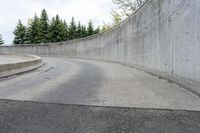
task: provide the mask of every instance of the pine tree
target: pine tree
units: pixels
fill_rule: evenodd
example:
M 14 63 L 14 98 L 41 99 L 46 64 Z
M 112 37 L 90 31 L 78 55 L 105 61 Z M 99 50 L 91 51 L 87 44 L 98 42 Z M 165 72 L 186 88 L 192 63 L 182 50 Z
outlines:
M 43 9 L 41 13 L 40 18 L 35 14 L 33 18 L 28 21 L 28 25 L 27 27 L 22 24 L 20 19 L 19 21 L 14 32 L 13 32 L 15 36 L 13 43 L 16 44 L 35 44 L 40 43 L 57 42 L 75 39 L 89 36 L 95 34 L 99 33 L 99 27 L 96 29 L 94 29 L 92 21 L 90 19 L 87 29 L 85 25 L 81 25 L 80 20 L 77 26 L 73 16 L 69 25 L 69 27 L 65 21 L 63 21 L 57 14 L 49 23 L 48 15 L 45 9 Z
M 64 28 L 63 25 L 62 21 L 58 15 L 56 15 L 55 19 L 53 16 L 52 21 L 49 29 L 50 31 L 50 41 L 53 42 L 59 42 L 64 40 L 64 36 L 63 29 Z
M 61 19 L 60 20 L 60 26 L 59 24 L 60 29 L 59 27 L 60 31 L 61 41 L 65 41 L 68 40 L 68 26 L 66 22 Z
M 98 28 L 94 30 L 93 34 L 97 34 L 100 33 L 100 27 L 98 27 Z
M 92 21 L 90 20 L 88 24 L 87 33 L 88 36 L 90 36 L 94 34 L 94 29 Z
M 49 41 L 49 24 L 48 15 L 45 9 L 43 9 L 41 15 L 39 25 L 40 25 L 39 30 L 39 38 L 38 39 L 39 43 L 48 43 Z
M 82 28 L 80 22 L 81 21 L 79 21 L 77 29 L 77 38 L 82 38 Z
M 25 32 L 24 39 L 24 44 L 30 44 L 31 42 L 31 37 L 32 37 L 30 32 L 30 28 L 28 27 L 27 27 Z
M 49 37 L 50 41 L 51 42 L 55 42 L 56 41 L 55 37 L 57 36 L 56 23 L 55 17 L 53 17 L 50 24 L 49 29 L 50 34 L 49 32 L 50 35 Z
M 74 20 L 74 17 L 72 17 L 72 19 L 70 23 L 69 30 L 69 39 L 71 40 L 76 38 L 77 34 L 77 28 L 76 24 Z
M 29 25 L 29 30 L 28 28 L 30 36 L 30 41 L 29 39 L 30 43 L 34 44 L 39 43 L 40 43 L 39 40 L 40 36 L 39 38 L 39 35 L 40 21 L 37 15 L 36 13 L 34 17 L 30 22 Z
M 31 33 L 30 24 L 32 20 L 30 19 L 29 18 L 28 25 L 26 28 L 26 30 L 24 38 L 24 43 L 26 44 L 30 44 L 31 42 L 31 37 L 32 37 Z
M 4 43 L 2 35 L 0 33 L 0 45 L 3 45 Z
M 81 26 L 81 38 L 88 36 L 87 35 L 87 30 L 85 26 Z
M 63 23 L 63 32 L 62 30 L 63 37 L 63 41 L 69 40 L 69 29 L 67 24 L 65 20 Z
M 19 20 L 19 21 L 14 32 L 12 33 L 15 35 L 13 43 L 16 44 L 24 44 L 25 39 L 24 41 L 24 39 L 26 31 L 26 27 L 21 23 L 21 20 Z

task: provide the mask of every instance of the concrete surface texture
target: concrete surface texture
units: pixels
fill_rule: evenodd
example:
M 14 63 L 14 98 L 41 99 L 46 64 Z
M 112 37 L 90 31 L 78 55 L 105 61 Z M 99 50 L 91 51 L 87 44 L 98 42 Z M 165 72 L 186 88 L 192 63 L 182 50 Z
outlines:
M 200 84 L 200 60 L 198 59 L 200 55 L 200 48 L 199 41 L 200 29 L 199 25 L 200 21 L 200 0 L 148 0 L 138 11 L 125 21 L 115 28 L 107 32 L 94 36 L 78 40 L 58 43 L 41 45 L 33 46 L 35 45 L 10 47 L 0 47 L 0 53 L 26 53 L 44 56 L 60 56 L 77 57 L 99 59 L 122 62 L 129 63 L 133 65 L 138 65 L 155 70 L 157 70 L 194 83 Z
M 1 56 L 0 54 L 0 65 L 12 63 L 23 62 L 21 61 L 26 61 L 26 59 L 17 57 L 13 57 L 12 55 L 12 57 L 8 56 Z
M 72 104 L 104 106 L 130 107 L 143 108 L 175 109 L 200 111 L 200 98 L 192 94 L 183 88 L 177 85 L 164 80 L 133 68 L 117 64 L 104 62 L 75 59 L 57 58 L 44 58 L 45 66 L 38 69 L 33 72 L 9 78 L 5 80 L 3 78 L 0 82 L 0 99 L 27 101 L 32 101 L 49 103 Z
M 3 54 L 5 55 L 0 55 L 0 78 L 3 78 L 17 74 L 18 74 L 32 70 L 37 68 L 43 65 L 41 57 L 36 56 L 32 55 L 7 55 Z

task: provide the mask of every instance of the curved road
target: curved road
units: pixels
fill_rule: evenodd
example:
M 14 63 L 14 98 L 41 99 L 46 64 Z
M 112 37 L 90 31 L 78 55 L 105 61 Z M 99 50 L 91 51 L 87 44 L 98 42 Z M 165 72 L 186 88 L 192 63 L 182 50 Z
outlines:
M 33 101 L 49 103 L 75 104 L 82 105 L 112 106 L 123 107 L 149 108 L 170 109 L 193 110 L 200 110 L 200 98 L 192 94 L 178 85 L 171 83 L 167 81 L 130 67 L 112 63 L 94 61 L 77 59 L 57 58 L 44 58 L 45 66 L 35 71 L 6 79 L 0 80 L 0 99 L 7 99 L 25 101 Z

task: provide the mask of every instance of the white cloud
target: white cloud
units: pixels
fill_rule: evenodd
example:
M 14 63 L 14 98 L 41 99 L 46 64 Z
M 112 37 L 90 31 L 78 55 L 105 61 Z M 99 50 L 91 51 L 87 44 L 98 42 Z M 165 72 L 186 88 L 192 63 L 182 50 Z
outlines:
M 46 9 L 48 13 L 50 18 L 56 15 L 57 14 L 59 14 L 61 18 L 66 20 L 69 22 L 72 16 L 74 16 L 77 21 L 81 20 L 80 21 L 85 24 L 91 19 L 96 25 L 99 25 L 103 23 L 103 21 L 108 22 L 110 21 L 110 15 L 109 13 L 111 9 L 115 6 L 112 2 L 112 0 L 0 0 L 0 32 L 3 36 L 6 43 L 8 44 L 12 42 L 13 38 L 13 37 L 12 33 L 17 23 L 18 19 L 21 19 L 23 23 L 27 22 L 27 21 L 29 17 L 33 17 L 35 13 L 40 14 L 41 10 L 45 8 Z

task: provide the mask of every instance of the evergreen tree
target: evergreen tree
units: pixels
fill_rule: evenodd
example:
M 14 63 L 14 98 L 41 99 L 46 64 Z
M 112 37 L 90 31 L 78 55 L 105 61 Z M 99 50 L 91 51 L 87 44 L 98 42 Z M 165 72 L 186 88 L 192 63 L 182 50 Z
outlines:
M 31 37 L 32 37 L 31 33 L 31 29 L 30 25 L 32 20 L 30 19 L 29 18 L 28 25 L 26 28 L 26 30 L 24 38 L 24 43 L 26 44 L 30 44 L 31 42 Z
M 98 34 L 100 31 L 100 27 L 98 27 L 98 28 L 94 30 L 94 34 Z
M 28 28 L 29 36 L 30 34 L 30 40 L 29 38 L 30 43 L 34 44 L 39 43 L 40 43 L 39 38 L 40 38 L 39 35 L 40 21 L 36 13 L 34 17 L 30 22 Z
M 94 29 L 92 21 L 90 20 L 88 24 L 87 33 L 88 36 L 90 36 L 94 34 Z
M 80 20 L 77 26 L 76 23 L 73 17 L 69 25 L 69 27 L 65 21 L 63 21 L 57 14 L 56 17 L 53 17 L 49 24 L 48 14 L 44 8 L 41 13 L 40 18 L 35 14 L 33 18 L 28 21 L 28 26 L 26 27 L 22 24 L 20 19 L 19 21 L 14 32 L 13 32 L 15 36 L 13 43 L 16 44 L 35 44 L 40 43 L 57 42 L 75 39 L 89 36 L 95 34 L 99 33 L 99 27 L 96 29 L 94 29 L 92 21 L 90 19 L 87 29 L 85 25 L 81 25 Z
M 43 9 L 41 15 L 39 23 L 39 38 L 38 39 L 39 43 L 48 43 L 49 41 L 49 22 L 47 13 L 45 9 Z
M 74 17 L 72 17 L 72 19 L 70 23 L 69 30 L 69 39 L 71 40 L 76 38 L 77 34 L 77 28 L 76 24 L 74 20 Z
M 31 42 L 31 37 L 32 37 L 30 32 L 30 28 L 28 27 L 27 27 L 25 32 L 24 39 L 24 44 L 30 44 Z
M 49 27 L 49 31 L 51 33 L 49 33 L 50 35 L 49 40 L 50 38 L 50 42 L 56 42 L 57 30 L 56 29 L 57 27 L 55 17 L 53 17 L 51 21 L 51 23 Z
M 3 45 L 4 43 L 2 35 L 0 33 L 0 45 Z
M 66 22 L 61 19 L 60 20 L 60 24 L 59 28 L 60 26 L 60 31 L 61 41 L 65 41 L 69 39 L 67 39 L 68 37 L 68 26 Z
M 63 23 L 63 28 L 62 32 L 63 36 L 63 41 L 69 40 L 69 29 L 67 24 L 65 20 Z
M 82 38 L 82 27 L 80 23 L 80 21 L 79 21 L 77 29 L 77 38 Z
M 64 27 L 63 24 L 59 16 L 57 14 L 55 18 L 53 16 L 52 21 L 49 29 L 50 31 L 50 41 L 53 42 L 59 42 L 64 40 L 64 32 L 63 34 L 64 29 L 63 31 Z
M 26 27 L 21 23 L 21 21 L 20 19 L 15 30 L 13 33 L 15 35 L 13 43 L 16 44 L 24 44 L 25 39 L 24 41 L 24 39 L 26 31 Z
M 81 38 L 88 36 L 87 35 L 87 30 L 85 26 L 81 26 Z

